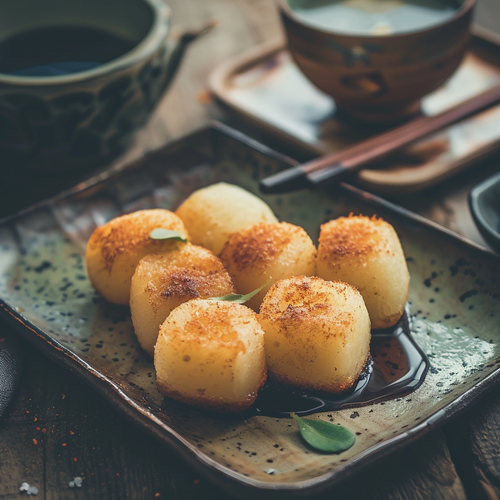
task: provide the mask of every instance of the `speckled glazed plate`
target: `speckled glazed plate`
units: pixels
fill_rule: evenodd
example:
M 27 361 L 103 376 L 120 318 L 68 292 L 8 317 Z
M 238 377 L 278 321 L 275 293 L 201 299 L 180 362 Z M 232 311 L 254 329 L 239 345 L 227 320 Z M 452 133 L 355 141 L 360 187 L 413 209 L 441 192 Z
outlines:
M 228 491 L 254 497 L 258 488 L 260 495 L 306 496 L 330 486 L 360 471 L 365 465 L 406 444 L 467 406 L 500 379 L 500 259 L 424 220 L 367 193 L 345 185 L 329 193 L 302 192 L 264 197 L 280 219 L 302 225 L 316 240 L 321 222 L 351 212 L 382 216 L 397 228 L 406 254 L 411 275 L 409 314 L 412 336 L 428 356 L 431 366 L 423 385 L 410 395 L 363 407 L 315 414 L 312 418 L 343 424 L 358 434 L 355 446 L 340 455 L 315 453 L 302 442 L 292 419 L 260 416 L 224 419 L 182 408 L 164 399 L 156 389 L 152 360 L 139 347 L 133 332 L 128 308 L 109 305 L 93 290 L 85 272 L 83 255 L 87 239 L 96 226 L 121 213 L 152 207 L 175 208 L 194 189 L 221 180 L 237 184 L 256 193 L 259 178 L 289 165 L 291 161 L 234 132 L 217 125 L 151 155 L 118 174 L 89 180 L 84 189 L 70 192 L 0 222 L 0 308 L 5 318 L 18 327 L 20 333 L 56 360 L 82 376 L 135 421 L 179 453 L 201 472 Z

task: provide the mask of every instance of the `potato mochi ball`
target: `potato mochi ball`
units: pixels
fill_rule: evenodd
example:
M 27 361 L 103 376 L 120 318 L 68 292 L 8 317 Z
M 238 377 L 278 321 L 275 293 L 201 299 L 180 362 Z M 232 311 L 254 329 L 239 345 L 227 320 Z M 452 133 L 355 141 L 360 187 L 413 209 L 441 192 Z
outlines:
M 276 217 L 266 203 L 251 193 L 237 186 L 225 183 L 218 183 L 196 191 L 189 196 L 175 212 L 183 221 L 192 239 L 192 243 L 206 247 L 218 256 L 230 234 L 260 222 L 277 222 Z
M 227 295 L 236 291 L 229 275 L 218 258 L 208 250 L 202 247 L 189 244 L 180 244 L 174 248 L 162 254 L 151 254 L 141 259 L 132 278 L 130 296 L 130 306 L 135 333 L 142 347 L 152 356 L 159 331 L 160 326 L 174 308 L 191 299 L 213 297 Z
M 187 237 L 188 234 L 181 220 L 171 211 L 160 209 L 152 209 L 139 211 L 118 217 L 95 229 L 87 245 L 86 254 L 86 266 L 91 283 L 104 298 L 112 303 L 124 305 L 129 304 L 130 285 L 132 276 L 139 261 L 147 254 L 164 251 L 177 244 L 174 240 L 157 240 L 150 237 L 151 231 L 157 228 L 161 228 L 178 231 Z
M 358 288 L 364 299 L 371 318 L 372 328 L 386 328 L 395 324 L 403 313 L 408 297 L 410 277 L 405 258 L 397 233 L 391 225 L 382 219 L 353 215 L 332 220 L 321 226 L 317 260 L 317 274 L 324 279 L 345 281 Z
M 259 317 L 265 334 L 265 347 L 269 376 L 282 383 L 309 389 L 338 393 L 342 392 L 352 387 L 359 377 L 368 359 L 371 333 L 369 316 L 362 297 L 356 289 L 347 283 L 327 281 L 317 277 L 294 277 L 276 282 L 266 295 L 262 304 Z
M 220 256 L 221 260 L 231 276 L 238 292 L 244 294 L 248 293 L 258 288 L 271 278 L 271 282 L 245 304 L 257 311 L 267 291 L 275 280 L 301 275 L 310 276 L 316 273 L 316 248 L 303 228 L 287 223 L 281 223 L 261 223 L 231 235 Z
M 264 333 L 259 323 L 256 313 L 244 306 L 234 303 L 197 299 L 182 304 L 171 313 L 162 325 L 155 348 L 154 361 L 158 387 L 161 393 L 176 400 L 214 411 L 223 412 L 239 412 L 248 408 L 254 401 L 267 376 L 264 345 Z

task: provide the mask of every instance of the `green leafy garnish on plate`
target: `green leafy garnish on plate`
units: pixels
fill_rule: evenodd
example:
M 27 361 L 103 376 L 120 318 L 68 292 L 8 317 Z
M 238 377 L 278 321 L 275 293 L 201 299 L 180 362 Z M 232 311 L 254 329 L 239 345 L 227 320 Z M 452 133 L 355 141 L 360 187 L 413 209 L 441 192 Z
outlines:
M 272 278 L 270 278 L 258 288 L 251 292 L 247 294 L 230 294 L 218 297 L 211 297 L 206 300 L 222 301 L 233 302 L 239 304 L 243 304 L 249 300 L 253 297 L 258 293 L 272 281 Z
M 175 240 L 185 242 L 187 242 L 187 237 L 178 231 L 161 228 L 157 228 L 152 230 L 148 237 L 158 240 Z
M 302 418 L 291 412 L 290 416 L 293 417 L 299 426 L 300 433 L 304 440 L 312 447 L 320 451 L 334 453 L 339 453 L 348 449 L 353 446 L 356 440 L 355 434 L 345 427 L 333 424 L 329 422 Z

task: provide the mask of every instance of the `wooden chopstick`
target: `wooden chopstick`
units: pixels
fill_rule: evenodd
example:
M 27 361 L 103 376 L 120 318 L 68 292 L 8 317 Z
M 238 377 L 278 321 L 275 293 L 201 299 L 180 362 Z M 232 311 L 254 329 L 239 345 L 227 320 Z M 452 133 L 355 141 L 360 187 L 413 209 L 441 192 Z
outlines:
M 342 180 L 347 176 L 374 162 L 384 158 L 416 141 L 441 129 L 493 105 L 500 101 L 500 85 L 495 87 L 440 114 L 433 116 L 422 116 L 398 127 L 370 138 L 338 152 L 326 155 L 270 176 L 260 181 L 260 188 L 263 193 L 282 193 L 306 187 L 325 185 Z

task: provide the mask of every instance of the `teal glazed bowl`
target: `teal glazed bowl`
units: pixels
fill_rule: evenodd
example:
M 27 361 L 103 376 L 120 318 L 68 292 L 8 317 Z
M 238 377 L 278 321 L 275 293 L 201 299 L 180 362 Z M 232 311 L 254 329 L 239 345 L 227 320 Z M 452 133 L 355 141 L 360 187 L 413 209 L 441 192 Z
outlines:
M 197 34 L 185 34 L 176 42 L 168 40 L 170 9 L 160 0 L 43 0 L 0 0 L 0 59 L 7 51 L 10 43 L 17 38 L 26 41 L 32 33 L 76 32 L 76 30 L 92 30 L 126 41 L 127 51 L 116 57 L 88 69 L 66 74 L 35 76 L 6 71 L 0 66 L 0 109 L 0 161 L 3 168 L 22 167 L 46 171 L 57 171 L 84 167 L 115 155 L 124 149 L 132 134 L 143 125 L 173 78 L 186 46 Z M 23 47 L 24 52 L 36 56 L 41 44 L 33 43 L 31 47 Z
M 500 253 L 500 172 L 483 181 L 472 189 L 469 194 L 469 204 L 472 216 L 480 232 L 487 242 L 495 249 L 497 253 Z

